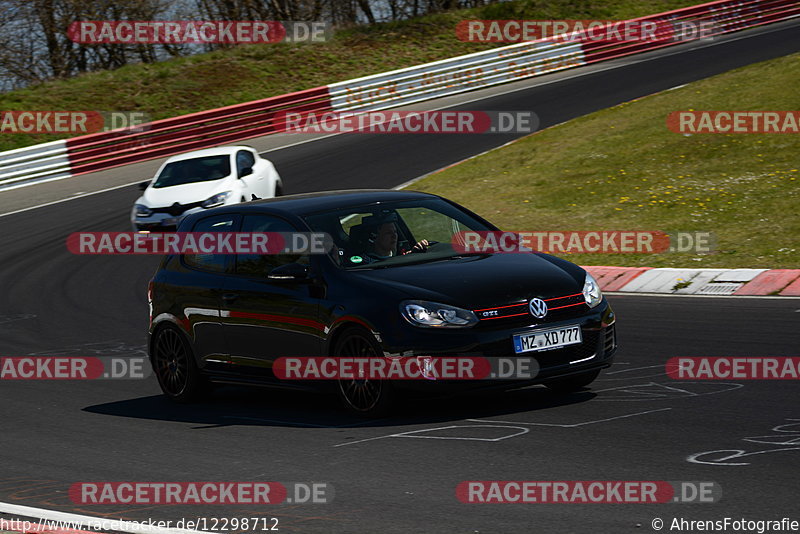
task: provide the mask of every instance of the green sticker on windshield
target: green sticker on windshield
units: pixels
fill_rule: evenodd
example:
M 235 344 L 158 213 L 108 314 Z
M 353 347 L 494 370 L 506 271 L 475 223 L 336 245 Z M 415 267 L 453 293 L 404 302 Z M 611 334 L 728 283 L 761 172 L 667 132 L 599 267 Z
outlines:
M 363 260 L 364 259 L 360 256 L 351 256 L 349 260 L 352 263 L 361 263 Z

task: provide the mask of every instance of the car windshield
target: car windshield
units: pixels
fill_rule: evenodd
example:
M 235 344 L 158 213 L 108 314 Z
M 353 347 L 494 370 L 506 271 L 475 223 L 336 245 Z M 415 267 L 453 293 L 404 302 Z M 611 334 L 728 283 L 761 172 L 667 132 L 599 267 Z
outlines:
M 475 217 L 440 199 L 420 199 L 392 202 L 384 202 L 313 214 L 305 217 L 307 223 L 315 231 L 328 233 L 333 237 L 334 247 L 332 254 L 336 263 L 347 269 L 365 269 L 384 268 L 442 260 L 461 255 L 452 245 L 459 232 L 494 230 Z
M 167 164 L 155 180 L 153 187 L 160 188 L 199 182 L 218 180 L 224 178 L 230 174 L 231 170 L 230 155 L 216 155 L 177 161 Z

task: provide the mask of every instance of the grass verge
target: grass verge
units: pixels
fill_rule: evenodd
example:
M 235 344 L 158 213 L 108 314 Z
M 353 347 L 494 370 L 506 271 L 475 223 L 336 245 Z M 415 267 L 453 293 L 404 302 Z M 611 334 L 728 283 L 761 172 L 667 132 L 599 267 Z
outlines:
M 800 93 L 794 88 L 800 76 L 800 53 L 730 71 L 677 89 L 645 97 L 541 131 L 514 143 L 435 174 L 413 184 L 410 188 L 446 196 L 482 214 L 507 231 L 627 230 L 706 231 L 716 235 L 715 252 L 707 254 L 675 253 L 653 254 L 571 254 L 564 256 L 578 264 L 667 267 L 772 268 L 800 268 L 800 134 L 710 134 L 682 135 L 666 129 L 666 114 L 680 110 L 800 110 Z

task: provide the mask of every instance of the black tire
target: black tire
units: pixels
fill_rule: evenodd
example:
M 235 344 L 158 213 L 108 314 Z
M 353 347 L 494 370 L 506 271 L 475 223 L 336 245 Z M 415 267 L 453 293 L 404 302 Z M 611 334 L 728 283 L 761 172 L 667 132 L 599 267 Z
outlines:
M 350 412 L 363 417 L 381 417 L 387 415 L 391 410 L 395 396 L 394 390 L 391 381 L 363 379 L 338 379 L 336 387 L 337 395 L 345 408 Z M 353 329 L 344 333 L 337 342 L 332 355 L 338 357 L 375 357 L 380 356 L 382 352 L 375 339 L 369 332 L 359 329 Z
M 275 186 L 274 197 L 282 196 L 284 194 L 283 191 L 282 183 L 280 182 L 276 182 Z
M 601 370 L 596 370 L 589 372 L 583 373 L 561 379 L 554 380 L 546 383 L 545 385 L 551 390 L 558 393 L 568 393 L 580 390 L 589 385 L 599 376 Z
M 151 347 L 151 361 L 160 386 L 164 395 L 178 403 L 188 403 L 196 400 L 210 392 L 210 384 L 197 367 L 193 353 L 183 333 L 173 326 L 167 326 L 156 330 Z

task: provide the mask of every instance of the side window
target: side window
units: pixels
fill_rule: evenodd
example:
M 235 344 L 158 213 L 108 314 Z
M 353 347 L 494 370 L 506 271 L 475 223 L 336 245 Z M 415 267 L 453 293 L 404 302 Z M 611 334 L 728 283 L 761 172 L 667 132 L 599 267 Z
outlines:
M 248 254 L 238 254 L 236 261 L 236 273 L 249 276 L 266 277 L 272 269 L 280 265 L 291 263 L 300 263 L 304 265 L 310 265 L 310 257 L 306 255 L 290 254 L 268 255 Z M 297 231 L 290 223 L 277 217 L 268 215 L 244 215 L 241 232 L 293 232 Z
M 243 169 L 248 168 L 252 168 L 255 164 L 255 158 L 253 154 L 249 151 L 245 150 L 241 150 L 237 152 L 236 158 L 237 176 L 241 177 Z
M 217 272 L 225 272 L 228 264 L 228 255 L 222 254 L 186 254 L 183 257 L 185 263 L 192 267 L 206 271 Z M 226 214 L 204 218 L 197 222 L 191 232 L 231 232 L 235 229 L 236 215 L 232 214 Z

